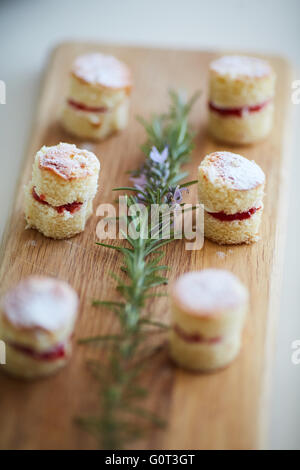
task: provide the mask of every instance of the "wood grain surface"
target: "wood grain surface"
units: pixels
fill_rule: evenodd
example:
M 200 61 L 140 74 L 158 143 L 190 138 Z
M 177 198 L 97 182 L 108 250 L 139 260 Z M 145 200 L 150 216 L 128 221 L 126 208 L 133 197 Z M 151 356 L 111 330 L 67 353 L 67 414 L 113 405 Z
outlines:
M 45 74 L 30 142 L 17 188 L 14 206 L 1 249 L 1 294 L 21 279 L 33 273 L 57 276 L 68 281 L 78 292 L 80 297 L 80 315 L 74 340 L 90 335 L 111 332 L 115 326 L 113 316 L 105 310 L 90 306 L 93 298 L 116 299 L 115 282 L 107 274 L 112 270 L 118 272 L 120 260 L 119 254 L 95 245 L 97 218 L 95 214 L 89 220 L 85 232 L 68 241 L 55 241 L 45 238 L 35 230 L 25 230 L 23 211 L 23 185 L 29 180 L 35 152 L 43 145 L 51 145 L 63 141 L 79 143 L 63 132 L 59 125 L 59 114 L 68 84 L 68 72 L 73 60 L 78 54 L 93 50 L 112 53 L 129 64 L 132 69 L 135 83 L 132 99 L 131 115 L 128 129 L 100 144 L 92 144 L 92 148 L 101 161 L 100 188 L 95 200 L 94 211 L 99 203 L 114 201 L 115 195 L 111 188 L 129 183 L 126 172 L 139 166 L 143 158 L 138 146 L 145 140 L 144 129 L 136 122 L 135 115 L 147 117 L 153 112 L 164 112 L 168 107 L 168 88 L 185 89 L 189 95 L 200 88 L 202 95 L 191 115 L 192 127 L 197 131 L 196 146 L 189 165 L 190 179 L 196 179 L 198 165 L 206 154 L 219 149 L 232 150 L 256 161 L 267 174 L 265 206 L 260 241 L 251 246 L 221 247 L 206 241 L 201 251 L 186 251 L 182 240 L 166 248 L 165 262 L 171 266 L 170 279 L 188 270 L 216 267 L 230 269 L 250 288 L 251 302 L 245 330 L 241 354 L 231 366 L 217 373 L 205 375 L 191 374 L 172 366 L 165 351 L 154 358 L 146 380 L 150 389 L 149 406 L 167 420 L 168 425 L 163 431 L 153 431 L 147 440 L 134 443 L 132 447 L 159 449 L 257 449 L 265 446 L 267 414 L 274 333 L 279 299 L 286 206 L 288 161 L 290 90 L 293 70 L 283 58 L 269 57 L 278 77 L 277 86 L 275 124 L 272 134 L 266 141 L 254 146 L 234 149 L 216 144 L 208 137 L 206 127 L 207 77 L 208 64 L 218 54 L 211 52 L 149 49 L 89 44 L 66 43 L 59 46 L 53 53 Z M 74 416 L 91 412 L 97 404 L 97 386 L 91 378 L 86 366 L 86 360 L 92 353 L 88 347 L 76 345 L 70 365 L 55 376 L 31 383 L 14 380 L 4 374 L 0 375 L 0 449 L 93 449 L 98 443 L 74 424 Z M 148 305 L 160 319 L 168 320 L 168 302 L 166 298 L 157 298 Z M 190 198 L 196 201 L 196 190 L 192 189 Z

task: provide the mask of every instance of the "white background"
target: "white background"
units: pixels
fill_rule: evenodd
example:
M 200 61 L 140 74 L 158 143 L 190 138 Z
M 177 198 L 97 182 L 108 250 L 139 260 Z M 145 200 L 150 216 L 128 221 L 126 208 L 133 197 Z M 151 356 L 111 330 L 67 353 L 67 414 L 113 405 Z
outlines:
M 41 75 L 49 52 L 58 42 L 68 39 L 91 39 L 101 41 L 142 45 L 173 46 L 192 48 L 223 48 L 280 53 L 289 57 L 296 67 L 300 67 L 300 0 L 294 0 L 94 0 L 1 0 L 0 5 L 0 78 L 7 83 L 7 105 L 0 105 L 1 164 L 0 169 L 0 231 L 4 227 L 19 168 L 27 143 L 32 119 L 36 104 Z M 278 335 L 273 386 L 269 448 L 300 448 L 300 432 L 298 426 L 300 419 L 300 367 L 291 363 L 291 341 L 300 338 L 300 291 L 298 269 L 300 257 L 297 242 L 300 232 L 299 216 L 300 202 L 299 174 L 300 158 L 297 151 L 300 144 L 298 135 L 293 145 L 293 170 L 291 176 L 290 206 L 280 321 Z M 297 109 L 297 131 L 299 113 Z

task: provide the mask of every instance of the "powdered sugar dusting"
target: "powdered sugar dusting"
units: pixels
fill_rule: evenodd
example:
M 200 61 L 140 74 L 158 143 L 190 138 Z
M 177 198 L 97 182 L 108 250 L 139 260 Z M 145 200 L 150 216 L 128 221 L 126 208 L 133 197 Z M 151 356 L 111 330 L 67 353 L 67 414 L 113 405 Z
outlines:
M 220 259 L 224 259 L 226 257 L 226 253 L 221 251 L 217 251 L 216 254 Z
M 236 190 L 249 190 L 257 187 L 265 182 L 265 176 L 263 171 L 256 163 L 245 158 L 240 155 L 225 151 L 223 152 L 216 152 L 206 156 L 200 166 L 200 169 L 213 184 L 220 184 Z
M 126 88 L 131 86 L 131 74 L 129 68 L 123 63 L 118 60 L 114 57 L 109 55 L 105 55 L 98 53 L 91 53 L 79 57 L 75 60 L 72 71 L 76 76 L 89 83 L 98 84 L 106 87 L 119 89 L 122 88 Z
M 234 308 L 246 302 L 247 298 L 247 291 L 237 278 L 230 272 L 225 270 L 211 269 L 206 270 L 190 272 L 183 275 L 176 281 L 173 287 L 173 293 L 183 307 L 188 310 L 193 314 L 201 315 L 218 313 L 220 311 Z
M 210 65 L 210 69 L 216 72 L 221 75 L 228 75 L 234 79 L 242 77 L 259 78 L 267 76 L 271 74 L 272 70 L 269 64 L 264 60 L 252 57 L 242 56 L 236 56 L 224 56 L 214 61 Z
M 7 293 L 3 300 L 2 305 L 3 312 L 10 322 L 17 327 L 26 328 L 40 328 L 49 331 L 55 331 L 67 324 L 75 317 L 78 305 L 78 297 L 74 290 L 65 282 L 53 278 L 39 277 L 31 277 L 19 283 L 14 289 Z
M 94 173 L 99 171 L 100 165 L 99 161 L 93 153 L 85 149 L 79 149 L 74 145 L 66 143 L 61 143 L 56 146 L 48 147 L 44 146 L 37 154 L 39 165 L 40 168 L 50 170 L 62 178 L 67 180 L 77 178 L 83 178 L 94 174 Z

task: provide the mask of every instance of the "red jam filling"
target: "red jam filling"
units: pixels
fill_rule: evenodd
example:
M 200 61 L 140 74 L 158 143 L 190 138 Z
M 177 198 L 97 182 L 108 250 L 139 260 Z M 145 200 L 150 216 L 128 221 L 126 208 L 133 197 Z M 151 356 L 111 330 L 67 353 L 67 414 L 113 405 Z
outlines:
M 71 203 L 60 206 L 55 207 L 58 213 L 62 213 L 65 210 L 71 213 L 72 214 L 76 212 L 81 209 L 82 203 L 83 202 L 74 202 L 72 203 Z
M 219 107 L 214 104 L 211 102 L 209 102 L 209 109 L 223 116 L 231 116 L 242 117 L 246 113 L 252 113 L 257 112 L 261 110 L 268 105 L 271 100 L 268 100 L 263 103 L 257 105 L 240 107 L 234 108 L 225 108 Z
M 74 202 L 72 203 L 71 203 L 59 206 L 50 206 L 53 208 L 59 213 L 61 213 L 65 210 L 71 213 L 72 214 L 79 210 L 80 210 L 81 206 L 82 206 L 82 202 Z M 34 187 L 32 190 L 32 194 L 35 200 L 42 204 L 49 205 L 50 205 L 46 200 L 45 202 L 45 198 L 44 194 L 39 196 L 36 192 Z
M 201 343 L 214 344 L 219 342 L 223 339 L 220 337 L 216 337 L 208 338 L 196 333 L 191 334 L 184 331 L 177 325 L 174 325 L 174 330 L 179 337 L 185 341 L 189 343 Z
M 16 350 L 37 360 L 46 361 L 51 361 L 61 359 L 63 359 L 66 355 L 65 345 L 64 344 L 60 344 L 50 350 L 43 352 L 39 352 L 27 346 L 22 345 L 14 343 L 11 343 L 10 346 L 12 347 Z
M 101 107 L 94 107 L 85 105 L 81 103 L 79 103 L 71 99 L 68 99 L 68 104 L 74 108 L 78 110 L 89 112 L 102 113 L 104 113 L 108 111 L 108 108 L 103 106 Z
M 225 221 L 244 220 L 250 218 L 254 213 L 260 209 L 260 206 L 259 208 L 253 207 L 247 211 L 233 214 L 227 214 L 223 212 L 214 213 L 208 212 L 207 213 L 218 220 Z

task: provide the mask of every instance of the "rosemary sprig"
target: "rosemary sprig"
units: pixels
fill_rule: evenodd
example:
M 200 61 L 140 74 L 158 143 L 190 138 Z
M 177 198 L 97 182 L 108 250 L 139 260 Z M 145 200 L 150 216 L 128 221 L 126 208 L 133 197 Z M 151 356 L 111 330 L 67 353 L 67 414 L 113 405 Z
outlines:
M 82 339 L 81 343 L 104 345 L 110 350 L 107 365 L 94 360 L 90 365 L 92 371 L 101 384 L 99 408 L 92 417 L 82 418 L 78 421 L 84 428 L 95 435 L 102 449 L 120 449 L 129 441 L 140 437 L 153 425 L 159 426 L 163 424 L 159 417 L 147 410 L 142 404 L 148 391 L 140 386 L 140 378 L 147 362 L 160 347 L 154 346 L 146 347 L 148 337 L 165 332 L 168 326 L 152 319 L 151 314 L 144 312 L 149 297 L 164 295 L 160 293 L 148 293 L 152 289 L 167 284 L 167 278 L 159 273 L 169 268 L 159 264 L 163 256 L 162 247 L 174 240 L 174 229 L 170 230 L 169 239 L 164 239 L 164 231 L 169 216 L 174 218 L 174 213 L 182 200 L 182 194 L 193 181 L 181 186 L 180 182 L 186 177 L 187 173 L 181 171 L 181 166 L 187 161 L 193 147 L 193 136 L 188 127 L 188 115 L 198 95 L 197 93 L 187 102 L 177 92 L 171 91 L 170 96 L 171 103 L 169 113 L 155 116 L 149 121 L 139 118 L 146 131 L 148 138 L 142 149 L 146 157 L 145 161 L 139 169 L 131 172 L 131 181 L 134 185 L 114 189 L 127 191 L 127 206 L 129 215 L 131 206 L 141 202 L 146 209 L 139 217 L 126 215 L 126 228 L 133 227 L 138 236 L 134 238 L 129 229 L 124 235 L 128 246 L 117 246 L 98 242 L 97 245 L 119 251 L 123 258 L 121 270 L 126 275 L 122 277 L 110 273 L 117 283 L 117 290 L 122 297 L 122 301 L 94 301 L 93 305 L 107 307 L 119 320 L 119 333 Z M 169 213 L 160 217 L 154 231 L 148 228 L 151 204 L 167 204 Z

